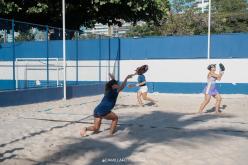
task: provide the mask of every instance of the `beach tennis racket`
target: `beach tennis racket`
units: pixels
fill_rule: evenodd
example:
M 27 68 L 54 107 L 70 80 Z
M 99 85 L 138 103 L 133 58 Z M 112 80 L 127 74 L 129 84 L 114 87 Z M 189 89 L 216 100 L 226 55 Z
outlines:
M 136 84 L 130 84 L 129 83 L 128 88 L 131 88 L 136 87 Z
M 220 72 L 221 71 L 225 71 L 225 66 L 221 63 L 219 63 Z
M 140 75 L 141 74 L 143 74 L 147 72 L 148 70 L 148 65 L 143 65 L 141 66 L 137 68 L 136 67 L 136 71 L 135 69 L 136 73 Z

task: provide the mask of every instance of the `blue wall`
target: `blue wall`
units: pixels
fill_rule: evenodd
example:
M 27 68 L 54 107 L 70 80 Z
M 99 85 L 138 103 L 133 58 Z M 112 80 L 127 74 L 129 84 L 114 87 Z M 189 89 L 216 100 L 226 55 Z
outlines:
M 132 39 L 134 38 L 121 39 L 121 59 L 125 60 L 129 60 L 158 59 L 186 59 L 207 58 L 207 35 L 200 35 L 198 36 L 179 36 L 157 37 L 151 37 Z M 248 33 L 236 33 L 238 34 L 233 34 L 211 35 L 211 58 L 220 58 L 224 59 L 231 58 L 248 58 L 248 45 L 247 47 L 248 39 Z
M 132 39 L 133 38 L 122 39 L 121 42 L 121 59 L 127 60 L 136 59 L 134 60 L 153 59 L 179 59 L 188 58 L 186 59 L 195 58 L 206 58 L 207 46 L 207 37 L 205 36 L 182 36 L 178 37 L 176 36 L 174 37 L 170 36 L 168 37 L 152 37 Z
M 114 60 L 118 57 L 119 46 L 119 41 L 116 37 L 112 39 L 100 39 L 78 40 L 67 40 L 66 43 L 67 60 L 76 60 L 78 55 L 78 60 L 100 60 L 98 59 L 107 60 L 109 59 Z M 16 42 L 14 47 L 15 53 L 16 58 L 47 58 L 47 54 L 49 58 L 63 58 L 62 47 L 62 40 L 57 40 L 55 41 L 49 41 L 47 46 L 47 41 L 41 41 L 31 42 L 33 41 L 25 42 Z M 12 47 L 12 43 L 6 43 L 4 44 L 0 44 L 0 61 L 12 61 L 13 57 Z
M 155 37 L 135 38 L 120 38 L 120 47 L 118 38 L 106 39 L 100 39 L 74 40 L 67 40 L 67 60 L 76 60 L 78 55 L 78 60 L 98 60 L 100 59 L 105 60 L 118 58 L 120 49 L 120 56 L 122 60 L 132 60 L 155 59 L 184 59 L 207 58 L 207 35 L 202 35 L 198 36 L 171 36 Z M 236 34 L 232 34 L 212 35 L 211 42 L 211 58 L 248 58 L 248 33 L 238 33 Z M 15 49 L 15 54 L 17 58 L 44 58 L 48 56 L 51 58 L 62 58 L 62 43 L 61 39 L 56 41 L 49 41 L 47 46 L 47 41 L 25 42 L 16 42 L 14 47 Z M 8 43 L 4 44 L 0 44 L 0 60 L 6 60 L 11 61 L 13 57 L 12 50 L 12 43 Z
M 247 47 L 248 39 L 248 33 L 239 34 L 235 34 L 217 35 L 213 35 L 212 38 L 211 42 L 212 56 L 211 58 L 220 58 L 224 59 L 231 58 L 248 58 L 248 45 Z
M 15 85 L 14 87 L 15 81 L 13 80 L 0 80 L 0 91 L 5 90 L 11 90 L 15 89 Z
M 10 106 L 35 103 L 62 99 L 63 97 L 63 87 L 57 87 L 55 88 L 46 88 L 22 90 L 10 91 L 6 91 L 0 92 L 0 107 L 6 106 Z M 88 96 L 93 95 L 102 94 L 104 89 L 104 83 L 97 83 L 99 84 L 87 85 L 67 86 L 67 97 L 68 99 L 76 97 Z
M 150 82 L 147 84 L 149 91 L 150 92 L 168 93 L 195 94 L 193 93 L 197 94 L 202 93 L 202 92 L 206 85 L 206 83 L 187 83 L 167 82 Z M 217 86 L 218 91 L 222 94 L 248 94 L 248 83 L 238 83 L 234 85 L 235 84 L 229 83 L 218 83 Z M 125 88 L 124 92 L 137 92 L 138 90 L 138 88 Z M 135 83 L 137 82 L 132 82 Z

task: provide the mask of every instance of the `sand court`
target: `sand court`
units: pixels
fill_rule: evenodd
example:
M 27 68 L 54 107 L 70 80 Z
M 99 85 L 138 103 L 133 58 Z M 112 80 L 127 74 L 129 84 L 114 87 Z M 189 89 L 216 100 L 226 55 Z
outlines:
M 116 164 L 195 164 L 230 164 L 246 165 L 248 160 L 248 95 L 223 95 L 223 103 L 221 107 L 222 115 L 216 115 L 214 111 L 214 99 L 210 103 L 203 114 L 192 114 L 198 111 L 199 106 L 204 96 L 197 94 L 151 94 L 150 96 L 158 101 L 159 107 L 147 104 L 144 108 L 137 105 L 136 94 L 132 93 L 121 93 L 116 106 L 113 111 L 119 116 L 118 132 L 112 137 L 109 136 L 109 121 L 103 120 L 101 132 L 97 134 L 88 133 L 87 137 L 80 137 L 79 132 L 82 127 L 88 126 L 93 122 L 93 118 L 92 114 L 95 107 L 99 102 L 103 95 L 77 98 L 69 100 L 65 102 L 61 100 L 42 103 L 1 108 L 0 114 L 0 142 L 0 164 L 22 164 L 26 165 L 37 164 L 71 164 L 75 165 Z

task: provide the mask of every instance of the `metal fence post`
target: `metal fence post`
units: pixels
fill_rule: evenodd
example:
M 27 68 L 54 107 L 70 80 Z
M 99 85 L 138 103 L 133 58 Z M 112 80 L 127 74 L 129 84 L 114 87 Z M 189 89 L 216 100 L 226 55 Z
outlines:
M 78 60 L 79 56 L 78 51 L 79 53 L 78 48 L 79 50 L 79 44 L 78 46 L 79 42 L 79 33 L 77 30 L 76 35 L 76 85 L 78 85 Z
M 102 51 L 101 46 L 101 35 L 99 35 L 99 82 L 101 82 L 101 57 L 102 59 L 101 54 Z
M 12 63 L 13 71 L 13 88 L 16 89 L 15 74 L 15 58 L 16 60 L 15 51 L 15 41 L 14 30 L 15 32 L 14 28 L 15 28 L 14 25 L 15 27 L 14 19 L 12 19 L 12 52 L 13 62 L 12 60 L 13 64 Z
M 120 67 L 121 53 L 121 40 L 118 36 L 118 60 L 117 58 L 118 62 L 118 79 L 120 82 Z
M 47 24 L 46 27 L 46 62 L 47 76 L 47 87 L 49 87 L 49 44 L 48 41 L 49 43 L 48 31 L 49 29 Z
M 109 36 L 109 51 L 108 64 L 108 75 L 110 72 L 110 67 L 111 53 L 111 38 Z M 108 81 L 108 80 L 107 79 L 107 81 Z

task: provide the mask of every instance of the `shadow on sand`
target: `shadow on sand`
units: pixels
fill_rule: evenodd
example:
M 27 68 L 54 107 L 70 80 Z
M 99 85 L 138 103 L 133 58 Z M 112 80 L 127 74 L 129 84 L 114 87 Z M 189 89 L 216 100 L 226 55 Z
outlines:
M 215 107 L 213 107 L 205 111 L 205 113 L 210 113 L 215 112 Z M 219 111 L 222 112 L 226 109 L 227 105 L 223 105 L 221 106 Z
M 114 110 L 120 109 L 131 108 L 137 108 L 141 106 L 137 105 L 133 105 L 121 104 L 117 104 L 114 108 Z
M 143 115 L 134 119 L 125 120 L 127 124 L 119 126 L 116 135 L 112 137 L 103 136 L 102 138 L 100 134 L 82 138 L 69 138 L 73 143 L 66 145 L 58 152 L 48 156 L 36 164 L 37 165 L 61 162 L 67 163 L 72 162 L 91 153 L 99 153 L 88 162 L 89 165 L 95 165 L 105 163 L 115 163 L 118 161 L 125 161 L 124 164 L 135 164 L 138 160 L 127 160 L 125 159 L 138 152 L 145 152 L 148 148 L 146 144 L 161 144 L 165 145 L 170 142 L 178 139 L 191 140 L 198 138 L 205 139 L 211 142 L 211 139 L 216 139 L 217 136 L 220 139 L 226 136 L 248 137 L 247 131 L 225 127 L 217 127 L 209 129 L 205 127 L 196 129 L 190 129 L 189 126 L 194 125 L 200 122 L 205 122 L 220 118 L 232 118 L 232 116 L 223 116 L 204 114 L 206 115 L 194 115 L 186 119 L 182 119 L 186 115 L 182 113 L 173 113 L 157 111 L 153 111 L 152 113 Z M 126 148 L 120 148 L 112 142 L 127 142 L 125 141 L 133 142 Z M 190 143 L 183 143 L 177 142 L 177 145 L 188 145 L 191 147 L 197 147 Z M 82 158 L 82 165 L 84 163 Z M 115 162 L 109 162 L 114 160 Z

